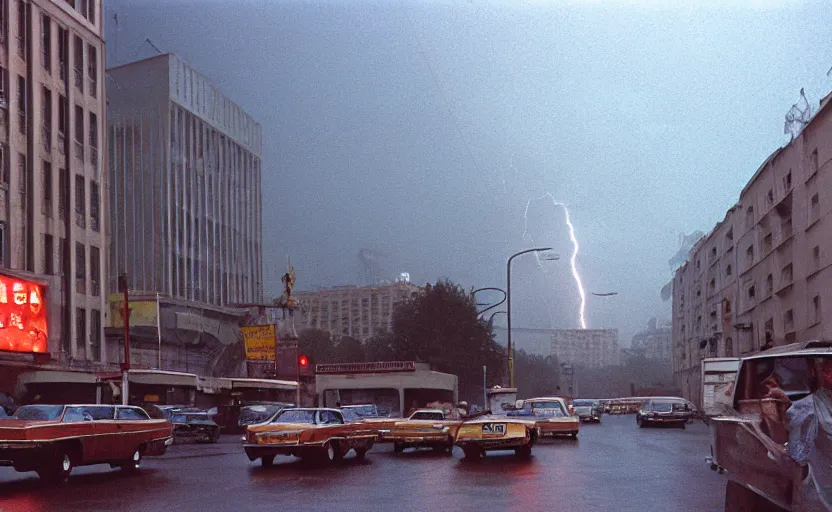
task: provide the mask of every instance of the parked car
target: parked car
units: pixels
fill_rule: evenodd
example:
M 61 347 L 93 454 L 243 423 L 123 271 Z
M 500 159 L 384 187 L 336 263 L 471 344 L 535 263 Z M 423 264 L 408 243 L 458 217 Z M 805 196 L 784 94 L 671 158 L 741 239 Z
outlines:
M 363 405 L 352 405 L 342 406 L 340 409 L 342 413 L 347 421 L 354 421 L 369 418 L 379 418 L 380 416 L 378 409 L 374 404 L 365 404 Z
M 731 403 L 720 415 L 711 418 L 711 456 L 707 458 L 711 468 L 727 475 L 726 511 L 745 510 L 832 511 L 832 408 L 829 397 L 832 393 L 832 341 L 809 341 L 777 347 L 740 360 Z
M 134 472 L 139 469 L 144 456 L 163 455 L 172 441 L 172 424 L 165 419 L 152 419 L 140 407 L 104 405 L 27 405 L 18 408 L 13 416 L 0 422 L 0 466 L 12 466 L 17 472 L 36 471 L 42 479 L 55 483 L 65 482 L 74 467 L 96 464 L 108 464 L 112 467 L 118 467 L 127 472 Z
M 636 417 L 637 424 L 642 428 L 659 425 L 674 426 L 685 430 L 686 423 L 692 418 L 692 411 L 687 401 L 681 398 L 653 398 L 645 401 L 638 410 Z
M 505 414 L 486 414 L 477 418 L 464 421 L 459 428 L 454 444 L 462 449 L 466 459 L 476 459 L 485 455 L 487 451 L 508 450 L 514 450 L 519 457 L 527 457 L 531 455 L 532 448 L 537 438 L 536 422 L 534 417 L 509 416 Z
M 220 437 L 220 429 L 218 424 L 212 420 L 212 416 L 209 411 L 192 408 L 186 409 L 175 409 L 171 411 L 170 420 L 173 425 L 174 440 L 193 439 L 197 442 L 210 443 L 215 443 L 219 441 Z
M 458 415 L 454 418 L 441 409 L 418 409 L 405 419 L 397 421 L 387 430 L 380 431 L 380 437 L 385 441 L 394 443 L 394 453 L 400 453 L 409 448 L 425 447 L 451 454 L 453 449 L 456 434 L 462 422 Z
M 372 447 L 378 435 L 376 430 L 369 428 L 363 422 L 347 423 L 340 410 L 324 408 L 292 408 L 283 410 L 267 423 L 248 426 L 244 446 L 245 453 L 252 462 L 259 459 L 264 467 L 271 466 L 276 455 L 294 456 L 319 462 L 330 463 L 340 460 L 352 449 L 357 459 L 361 460 Z
M 601 422 L 602 409 L 599 401 L 590 399 L 574 399 L 573 404 L 575 413 L 581 422 Z

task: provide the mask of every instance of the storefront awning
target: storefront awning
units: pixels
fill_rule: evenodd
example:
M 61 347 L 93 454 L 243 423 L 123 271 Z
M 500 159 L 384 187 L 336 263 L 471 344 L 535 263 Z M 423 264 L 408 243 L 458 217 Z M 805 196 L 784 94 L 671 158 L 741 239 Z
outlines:
M 298 383 L 294 381 L 290 381 L 267 379 L 232 378 L 232 389 L 273 389 L 294 390 L 298 387 Z

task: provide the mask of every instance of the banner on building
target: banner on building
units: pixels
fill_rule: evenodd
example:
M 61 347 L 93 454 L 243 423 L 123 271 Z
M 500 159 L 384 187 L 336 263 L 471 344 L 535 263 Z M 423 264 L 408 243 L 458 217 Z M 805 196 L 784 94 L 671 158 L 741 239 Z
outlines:
M 147 327 L 157 327 L 157 300 L 143 300 L 130 300 L 129 304 L 130 312 L 130 325 L 136 327 L 142 326 Z M 124 305 L 123 298 L 123 294 L 112 294 L 109 296 L 110 314 L 110 327 L 121 327 L 124 323 L 123 309 Z
M 245 347 L 246 359 L 251 360 L 275 360 L 275 355 L 276 333 L 274 324 L 269 325 L 253 326 L 247 326 L 241 327 L 242 334 Z

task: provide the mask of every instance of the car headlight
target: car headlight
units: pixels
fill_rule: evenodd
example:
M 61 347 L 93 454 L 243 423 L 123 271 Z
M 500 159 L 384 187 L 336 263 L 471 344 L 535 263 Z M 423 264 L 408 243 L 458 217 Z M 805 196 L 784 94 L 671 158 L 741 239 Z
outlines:
M 448 433 L 450 431 L 450 427 L 446 426 L 445 426 L 441 429 L 442 433 Z

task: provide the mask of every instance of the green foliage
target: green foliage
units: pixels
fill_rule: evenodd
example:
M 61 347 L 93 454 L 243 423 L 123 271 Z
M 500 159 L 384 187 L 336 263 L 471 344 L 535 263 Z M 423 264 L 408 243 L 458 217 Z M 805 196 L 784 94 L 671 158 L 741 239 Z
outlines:
M 550 396 L 557 396 L 562 394 L 559 388 L 559 368 L 557 359 L 551 356 L 547 357 L 527 353 L 523 350 L 515 351 L 514 359 L 515 373 L 515 382 L 518 392 L 518 397 L 526 398 Z

